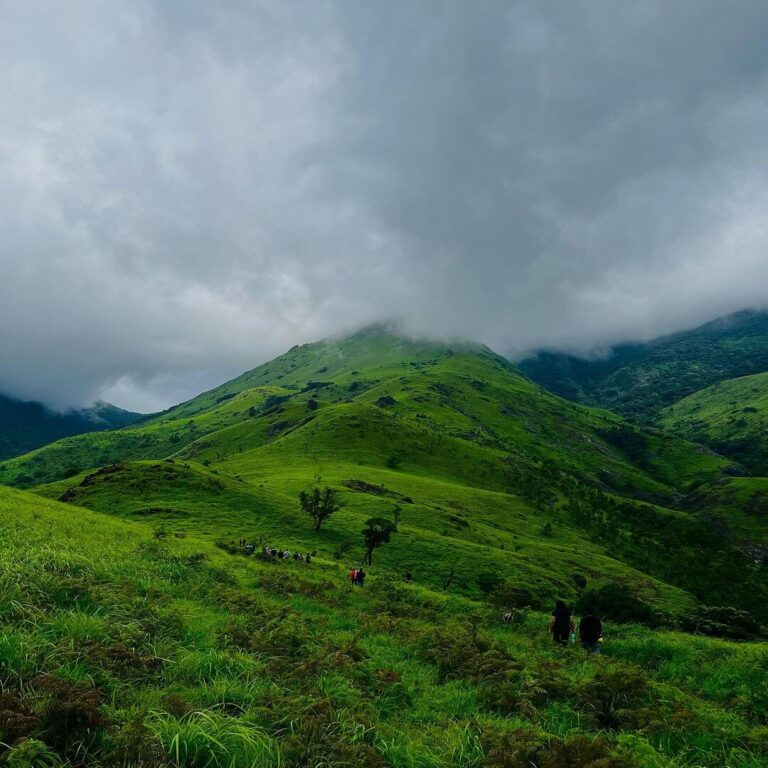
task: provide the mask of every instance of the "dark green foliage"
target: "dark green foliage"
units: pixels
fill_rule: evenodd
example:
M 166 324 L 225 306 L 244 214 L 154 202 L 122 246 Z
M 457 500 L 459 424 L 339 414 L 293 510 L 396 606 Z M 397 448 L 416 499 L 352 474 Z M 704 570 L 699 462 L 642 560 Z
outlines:
M 685 619 L 684 625 L 687 630 L 713 636 L 730 638 L 742 640 L 756 638 L 767 635 L 765 631 L 760 625 L 749 613 L 726 606 L 701 606 Z
M 650 468 L 649 443 L 647 436 L 640 430 L 628 424 L 623 424 L 609 430 L 603 430 L 599 433 L 603 439 L 612 446 L 623 453 L 636 466 L 646 469 Z
M 582 615 L 592 614 L 602 618 L 620 622 L 636 622 L 655 627 L 659 622 L 657 615 L 650 606 L 630 593 L 618 584 L 610 583 L 596 588 L 588 589 L 582 593 L 575 605 L 575 613 Z
M 579 691 L 580 704 L 584 712 L 595 721 L 596 726 L 603 729 L 616 729 L 626 726 L 642 727 L 642 723 L 638 722 L 638 709 L 651 707 L 652 699 L 647 679 L 640 669 L 625 665 L 616 665 L 596 670 L 594 677 L 581 687 Z
M 563 354 L 542 352 L 519 363 L 520 369 L 533 380 L 560 395 L 589 404 L 609 408 L 633 420 L 652 421 L 663 408 L 695 392 L 720 381 L 768 371 L 768 311 L 741 311 L 718 319 L 695 329 L 660 338 L 646 344 L 626 344 L 615 347 L 607 358 L 587 360 Z
M 397 469 L 400 465 L 402 461 L 401 457 L 395 454 L 387 457 L 386 466 L 391 469 Z
M 390 542 L 392 534 L 397 531 L 397 527 L 396 523 L 387 519 L 377 517 L 368 519 L 365 524 L 365 528 L 361 531 L 365 545 L 367 561 L 369 565 L 372 563 L 372 556 L 375 549 L 385 544 Z
M 494 570 L 495 571 L 486 571 L 479 574 L 477 578 L 477 583 L 480 590 L 484 595 L 490 595 L 490 594 L 498 591 L 504 584 L 504 578 L 499 572 Z
M 314 531 L 319 532 L 324 522 L 333 514 L 341 508 L 337 498 L 336 491 L 330 487 L 326 487 L 322 492 L 319 488 L 315 488 L 309 493 L 302 491 L 299 495 L 299 500 L 302 510 L 312 518 L 314 522 Z

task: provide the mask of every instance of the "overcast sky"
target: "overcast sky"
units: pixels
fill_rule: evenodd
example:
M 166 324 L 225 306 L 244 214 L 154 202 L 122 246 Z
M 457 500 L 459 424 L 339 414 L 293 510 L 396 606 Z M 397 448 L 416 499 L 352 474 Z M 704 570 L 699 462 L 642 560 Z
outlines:
M 538 345 L 588 351 L 625 338 L 645 338 L 768 301 L 768 2 L 764 0 L 645 0 L 637 4 L 612 0 L 389 0 L 385 2 L 136 0 L 0 0 L 0 391 L 62 407 L 104 398 L 125 407 L 148 411 L 175 403 L 298 344 L 384 318 L 401 318 L 415 332 L 473 337 L 512 354 Z

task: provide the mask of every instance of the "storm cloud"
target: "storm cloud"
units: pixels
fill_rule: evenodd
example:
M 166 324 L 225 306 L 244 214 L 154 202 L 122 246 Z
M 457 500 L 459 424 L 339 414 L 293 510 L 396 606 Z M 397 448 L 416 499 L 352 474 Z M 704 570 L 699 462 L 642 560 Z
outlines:
M 590 352 L 625 338 L 646 338 L 768 300 L 768 4 L 763 0 L 585 1 L 419 1 L 359 2 L 70 0 L 66 3 L 6 0 L 0 4 L 0 391 L 62 407 L 102 398 L 143 411 L 170 405 L 299 343 L 392 317 L 413 333 L 473 337 L 512 355 L 540 345 Z

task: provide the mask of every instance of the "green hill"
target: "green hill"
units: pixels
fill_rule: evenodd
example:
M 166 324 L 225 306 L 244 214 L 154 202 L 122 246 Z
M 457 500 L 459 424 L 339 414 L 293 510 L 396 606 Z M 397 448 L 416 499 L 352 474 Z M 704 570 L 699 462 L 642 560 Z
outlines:
M 139 420 L 142 415 L 122 410 L 108 403 L 99 402 L 88 408 L 61 413 L 54 413 L 40 403 L 20 401 L 0 394 L 0 461 L 23 454 L 66 436 L 90 432 L 124 427 Z
M 762 560 L 768 555 L 768 477 L 734 477 L 721 479 L 715 483 L 703 485 L 690 494 L 684 501 L 684 508 L 707 517 L 712 525 L 720 528 L 724 536 L 731 540 L 748 552 L 753 553 L 756 558 Z
M 496 490 L 507 490 L 523 482 L 545 462 L 555 462 L 560 470 L 608 490 L 659 500 L 673 497 L 683 486 L 706 479 L 726 468 L 727 462 L 657 431 L 637 429 L 612 414 L 575 405 L 552 395 L 524 378 L 509 362 L 484 347 L 464 344 L 438 344 L 405 339 L 375 326 L 341 341 L 304 345 L 217 388 L 137 426 L 113 432 L 68 438 L 1 465 L 0 481 L 26 487 L 56 480 L 69 473 L 126 460 L 164 458 L 173 455 L 209 463 L 224 461 L 250 463 L 249 450 L 284 451 L 310 465 L 329 450 L 336 461 L 346 453 L 354 463 L 400 467 L 403 471 L 431 473 Z
M 66 439 L 1 465 L 1 480 L 98 510 L 147 519 L 159 527 L 173 523 L 216 540 L 290 538 L 309 549 L 315 537 L 296 505 L 299 492 L 313 485 L 330 485 L 340 493 L 345 508 L 322 533 L 330 550 L 360 558 L 360 530 L 369 517 L 398 518 L 402 535 L 377 558 L 396 579 L 408 569 L 433 588 L 450 576 L 455 589 L 469 597 L 478 596 L 478 574 L 498 570 L 536 605 L 544 605 L 556 594 L 576 598 L 575 574 L 595 583 L 618 583 L 663 614 L 679 615 L 696 601 L 761 611 L 768 586 L 737 547 L 728 545 L 697 516 L 670 507 L 691 488 L 721 477 L 731 467 L 725 459 L 656 430 L 637 428 L 612 414 L 563 401 L 522 377 L 512 365 L 486 348 L 466 343 L 440 344 L 404 338 L 379 325 L 341 340 L 305 345 L 133 428 Z
M 547 615 L 521 607 L 504 626 L 492 604 L 421 584 L 403 584 L 375 563 L 364 589 L 354 588 L 345 579 L 348 563 L 327 552 L 325 541 L 312 564 L 263 560 L 211 541 L 204 522 L 225 526 L 229 509 L 233 528 L 272 523 L 283 547 L 311 541 L 305 529 L 272 520 L 272 506 L 281 502 L 269 488 L 251 487 L 193 464 L 139 463 L 77 479 L 78 500 L 112 505 L 110 515 L 0 487 L 0 522 L 4 541 L 0 559 L 0 737 L 3 763 L 11 766 L 176 767 L 195 768 L 350 766 L 361 768 L 554 768 L 757 767 L 767 760 L 766 644 L 740 643 L 607 621 L 603 657 L 587 659 L 577 648 L 554 648 L 546 632 Z M 162 500 L 167 511 L 137 513 L 136 507 Z M 440 549 L 421 555 L 425 572 Z M 149 524 L 155 514 L 165 515 L 165 529 Z M 124 490 L 107 498 L 110 485 Z
M 687 397 L 661 412 L 659 421 L 662 426 L 675 433 L 711 446 L 719 452 L 734 458 L 752 473 L 758 475 L 768 475 L 768 372 L 729 380 L 714 385 Z
M 660 430 L 638 428 L 615 415 L 563 400 L 529 381 L 504 359 L 480 345 L 424 343 L 375 326 L 345 339 L 304 345 L 209 392 L 134 426 L 66 438 L 0 464 L 0 480 L 35 492 L 0 487 L 0 743 L 0 759 L 12 766 L 198 768 L 345 766 L 384 768 L 640 768 L 715 767 L 754 768 L 768 759 L 764 624 L 768 624 L 768 576 L 740 536 L 725 535 L 695 497 L 729 482 L 730 462 Z M 577 647 L 554 648 L 546 630 L 551 605 L 558 597 L 607 617 L 603 657 L 587 659 Z M 354 588 L 346 575 L 366 555 L 361 531 L 373 517 L 396 525 L 391 541 L 375 551 L 365 588 Z M 341 507 L 317 533 L 297 502 L 300 490 L 334 488 Z M 316 554 L 310 563 L 264 557 L 264 546 Z M 247 556 L 243 540 L 256 544 L 256 554 Z
M 604 358 L 589 360 L 556 352 L 542 351 L 520 362 L 519 367 L 527 376 L 551 391 L 575 401 L 612 410 L 634 421 L 653 422 L 662 409 L 697 391 L 724 380 L 768 371 L 768 311 L 744 310 L 718 319 L 694 329 L 666 336 L 644 344 L 627 344 L 616 346 Z

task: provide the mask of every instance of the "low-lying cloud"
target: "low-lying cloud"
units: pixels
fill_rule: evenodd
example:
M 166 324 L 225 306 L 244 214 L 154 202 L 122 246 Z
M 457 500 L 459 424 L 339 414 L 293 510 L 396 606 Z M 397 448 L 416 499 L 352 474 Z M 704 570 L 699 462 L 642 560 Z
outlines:
M 541 345 L 587 351 L 626 338 L 644 338 L 768 300 L 768 6 L 763 0 L 648 2 L 630 5 L 611 2 L 417 2 L 173 2 L 74 0 L 63 4 L 9 0 L 0 11 L 0 391 L 64 407 L 104 397 L 126 407 L 148 410 L 170 405 L 299 343 L 393 316 L 416 332 L 474 337 L 511 354 Z

